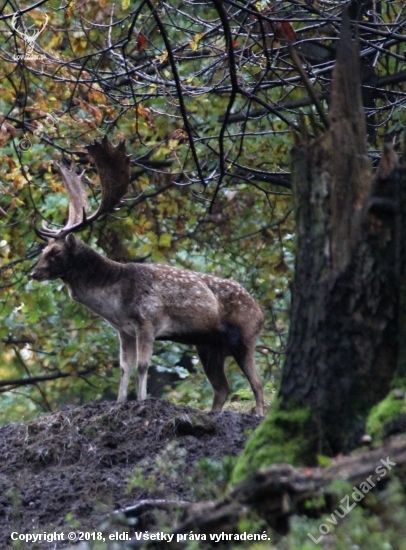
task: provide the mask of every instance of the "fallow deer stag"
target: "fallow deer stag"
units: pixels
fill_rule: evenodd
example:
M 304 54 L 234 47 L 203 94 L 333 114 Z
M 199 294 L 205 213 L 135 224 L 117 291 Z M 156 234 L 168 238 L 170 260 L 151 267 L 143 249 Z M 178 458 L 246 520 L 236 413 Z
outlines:
M 121 377 L 117 402 L 126 401 L 131 372 L 134 365 L 138 367 L 138 400 L 145 399 L 148 366 L 153 352 L 153 340 L 167 340 L 195 345 L 205 372 L 214 390 L 212 411 L 221 411 L 230 389 L 224 370 L 226 356 L 233 356 L 248 379 L 255 397 L 257 415 L 263 415 L 263 397 L 262 386 L 254 361 L 255 344 L 263 326 L 264 318 L 260 307 L 243 287 L 234 281 L 163 265 L 148 263 L 118 263 L 105 258 L 74 236 L 74 232 L 81 230 L 101 216 L 110 213 L 125 194 L 130 180 L 130 159 L 125 152 L 124 141 L 115 147 L 104 137 L 101 142 L 96 141 L 86 149 L 95 162 L 102 186 L 102 198 L 98 211 L 87 217 L 87 196 L 81 182 L 83 173 L 77 176 L 74 165 L 70 169 L 60 164 L 58 168 L 69 196 L 69 214 L 67 224 L 61 230 L 53 230 L 43 224 L 42 229 L 35 228 L 37 235 L 49 242 L 32 274 L 33 278 L 39 281 L 62 279 L 72 299 L 79 302 L 104 319 L 118 331 L 120 343 L 120 357 Z

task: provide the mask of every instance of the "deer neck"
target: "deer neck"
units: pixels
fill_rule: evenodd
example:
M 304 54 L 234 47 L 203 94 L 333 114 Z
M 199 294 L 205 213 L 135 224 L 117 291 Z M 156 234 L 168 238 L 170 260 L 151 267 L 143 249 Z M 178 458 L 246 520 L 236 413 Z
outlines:
M 74 252 L 65 275 L 62 279 L 68 288 L 71 298 L 87 305 L 89 295 L 93 295 L 102 289 L 106 289 L 109 285 L 113 285 L 119 277 L 122 266 L 118 263 L 104 257 L 100 254 L 80 241 L 78 247 Z

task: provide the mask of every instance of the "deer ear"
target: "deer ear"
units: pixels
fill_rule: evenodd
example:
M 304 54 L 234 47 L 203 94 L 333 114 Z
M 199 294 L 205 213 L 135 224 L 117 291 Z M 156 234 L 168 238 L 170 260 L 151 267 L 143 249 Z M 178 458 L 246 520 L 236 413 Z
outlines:
M 73 233 L 70 233 L 66 236 L 65 241 L 69 248 L 73 249 L 75 246 L 77 241 Z

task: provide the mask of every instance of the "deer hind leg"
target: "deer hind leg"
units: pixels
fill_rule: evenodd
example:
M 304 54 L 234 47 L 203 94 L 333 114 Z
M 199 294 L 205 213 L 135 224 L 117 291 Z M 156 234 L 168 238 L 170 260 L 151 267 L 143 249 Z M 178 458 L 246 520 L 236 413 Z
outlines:
M 137 359 L 137 342 L 136 338 L 123 332 L 119 332 L 120 346 L 120 362 L 121 376 L 117 401 L 120 403 L 127 401 L 128 388 L 132 371 Z
M 240 337 L 237 342 L 234 341 L 230 346 L 230 351 L 237 363 L 248 380 L 252 389 L 256 403 L 255 411 L 257 415 L 264 416 L 264 404 L 262 383 L 255 364 L 255 341 L 247 345 Z
M 220 412 L 230 392 L 230 387 L 225 374 L 224 368 L 224 364 L 226 356 L 227 355 L 224 348 L 220 346 L 214 346 L 198 345 L 196 348 L 204 370 L 207 377 L 214 391 L 214 395 L 212 407 L 212 412 Z

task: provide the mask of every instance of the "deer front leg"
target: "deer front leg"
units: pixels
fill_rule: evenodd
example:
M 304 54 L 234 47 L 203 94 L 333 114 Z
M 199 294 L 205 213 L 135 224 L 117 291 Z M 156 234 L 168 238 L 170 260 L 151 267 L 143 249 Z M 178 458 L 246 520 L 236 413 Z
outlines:
M 120 361 L 121 377 L 117 402 L 121 403 L 127 401 L 128 388 L 132 370 L 137 360 L 137 341 L 136 337 L 127 334 L 123 332 L 119 332 L 120 346 Z
M 147 375 L 150 362 L 152 356 L 154 339 L 153 334 L 153 327 L 148 325 L 140 328 L 137 334 L 137 353 L 138 375 L 138 393 L 137 397 L 139 401 L 146 399 L 147 393 Z

